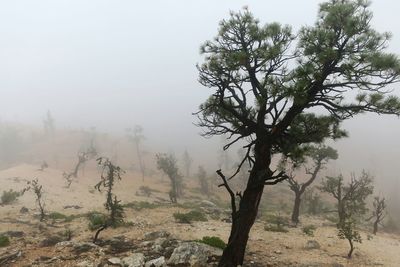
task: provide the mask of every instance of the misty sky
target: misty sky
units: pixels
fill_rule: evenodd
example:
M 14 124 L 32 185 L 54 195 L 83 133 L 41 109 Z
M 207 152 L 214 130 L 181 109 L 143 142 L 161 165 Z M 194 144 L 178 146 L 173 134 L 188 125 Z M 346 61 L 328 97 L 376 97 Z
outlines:
M 215 153 L 217 141 L 211 142 L 198 136 L 199 129 L 194 126 L 195 118 L 191 115 L 211 92 L 198 83 L 195 64 L 200 61 L 199 46 L 206 40 L 215 37 L 220 19 L 228 17 L 229 10 L 237 10 L 246 5 L 263 23 L 275 21 L 292 25 L 295 31 L 303 25 L 310 25 L 315 21 L 319 0 L 296 1 L 292 0 L 269 1 L 203 0 L 199 1 L 179 0 L 147 1 L 97 0 L 63 0 L 36 1 L 2 0 L 0 4 L 0 119 L 40 125 L 47 110 L 51 111 L 59 127 L 86 128 L 93 126 L 102 131 L 122 133 L 125 128 L 138 124 L 143 125 L 149 143 L 167 150 L 176 146 L 180 151 L 185 147 L 200 154 Z M 399 171 L 400 121 L 395 117 L 363 116 L 344 124 L 352 137 L 337 144 L 340 149 L 340 159 L 333 167 L 333 171 L 369 169 L 379 175 L 395 179 Z M 400 29 L 398 25 L 400 5 L 396 0 L 375 0 L 371 7 L 374 12 L 373 24 L 379 31 L 389 31 L 393 33 L 390 50 L 400 54 Z

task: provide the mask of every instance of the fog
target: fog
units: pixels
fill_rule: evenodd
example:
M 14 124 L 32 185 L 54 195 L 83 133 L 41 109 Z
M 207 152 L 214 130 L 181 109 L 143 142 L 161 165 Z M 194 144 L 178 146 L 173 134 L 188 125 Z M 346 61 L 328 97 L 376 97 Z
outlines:
M 158 151 L 173 151 L 180 155 L 186 147 L 193 155 L 196 164 L 212 164 L 220 147 L 220 139 L 208 140 L 199 136 L 200 129 L 195 126 L 196 118 L 192 114 L 211 92 L 197 82 L 196 63 L 201 62 L 199 47 L 203 42 L 214 37 L 220 20 L 227 17 L 230 10 L 238 10 L 246 5 L 263 23 L 276 21 L 293 26 L 295 31 L 303 25 L 311 25 L 315 20 L 319 1 L 314 0 L 302 1 L 175 1 L 70 1 L 50 1 L 1 1 L 0 7 L 0 117 L 2 121 L 14 122 L 40 127 L 47 110 L 51 111 L 58 129 L 88 129 L 93 126 L 99 131 L 120 135 L 124 134 L 125 129 L 137 124 L 144 128 L 147 146 L 151 146 L 154 153 Z M 398 180 L 400 142 L 399 138 L 400 124 L 398 118 L 386 116 L 363 115 L 344 123 L 344 128 L 348 130 L 350 137 L 333 145 L 339 149 L 339 160 L 330 165 L 330 172 L 346 174 L 366 169 L 374 173 L 380 186 L 389 185 L 393 194 L 400 189 Z M 371 8 L 374 13 L 373 25 L 380 31 L 389 31 L 394 34 L 389 49 L 400 55 L 400 29 L 398 25 L 398 1 L 390 0 L 373 1 Z M 395 84 L 395 94 L 400 94 Z

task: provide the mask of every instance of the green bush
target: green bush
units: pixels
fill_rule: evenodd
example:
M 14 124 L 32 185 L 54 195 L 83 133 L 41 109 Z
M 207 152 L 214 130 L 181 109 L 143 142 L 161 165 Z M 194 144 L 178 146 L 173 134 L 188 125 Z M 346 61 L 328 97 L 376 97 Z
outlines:
M 208 221 L 205 214 L 203 212 L 195 210 L 193 210 L 187 213 L 174 213 L 173 215 L 176 221 L 180 223 L 190 223 L 194 221 Z
M 9 237 L 4 235 L 0 235 L 0 247 L 5 247 L 9 245 L 10 243 Z
M 314 233 L 316 229 L 317 228 L 313 225 L 307 225 L 302 228 L 303 233 L 309 236 L 314 236 Z
M 214 236 L 204 236 L 201 240 L 197 240 L 197 242 L 206 244 L 216 248 L 225 249 L 226 245 L 226 244 L 223 240 L 218 237 Z
M 15 191 L 11 189 L 8 191 L 3 191 L 3 193 L 1 197 L 1 200 L 2 204 L 10 204 L 16 201 L 17 199 L 21 194 L 20 192 Z
M 89 226 L 88 226 L 91 231 L 96 230 L 102 226 L 106 224 L 107 217 L 103 214 L 98 212 L 89 212 L 87 215 L 87 217 L 89 221 Z

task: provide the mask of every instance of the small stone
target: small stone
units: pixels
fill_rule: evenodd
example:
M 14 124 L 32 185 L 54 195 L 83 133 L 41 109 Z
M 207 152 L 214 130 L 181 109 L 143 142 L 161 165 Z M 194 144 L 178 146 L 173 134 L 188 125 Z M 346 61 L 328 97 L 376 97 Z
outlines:
M 166 264 L 165 257 L 163 256 L 161 257 L 160 257 L 156 259 L 151 260 L 147 262 L 146 261 L 145 267 L 163 267 L 167 266 Z
M 315 240 L 308 240 L 305 247 L 307 249 L 318 249 L 320 248 L 320 244 Z
M 29 211 L 29 209 L 25 207 L 22 207 L 19 212 L 23 214 L 30 212 Z
M 114 257 L 109 259 L 108 258 L 108 262 L 113 265 L 121 265 L 121 259 L 116 257 Z

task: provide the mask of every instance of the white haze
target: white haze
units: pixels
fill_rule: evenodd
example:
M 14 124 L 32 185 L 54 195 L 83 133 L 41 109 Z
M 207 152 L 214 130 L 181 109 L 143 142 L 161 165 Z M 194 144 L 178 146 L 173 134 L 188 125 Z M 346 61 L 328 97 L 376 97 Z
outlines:
M 161 151 L 172 150 L 180 154 L 186 147 L 199 164 L 215 157 L 220 144 L 218 139 L 212 141 L 201 138 L 198 134 L 201 130 L 192 124 L 197 120 L 190 114 L 196 111 L 199 104 L 204 101 L 211 91 L 201 86 L 197 81 L 196 63 L 201 61 L 198 48 L 204 41 L 215 37 L 220 19 L 228 17 L 229 10 L 236 11 L 246 5 L 263 23 L 275 21 L 292 25 L 295 31 L 304 25 L 311 25 L 315 20 L 319 1 L 314 0 L 300 1 L 287 0 L 275 1 L 238 1 L 234 0 L 180 1 L 65 0 L 33 1 L 6 0 L 0 2 L 0 119 L 41 126 L 42 120 L 47 110 L 51 111 L 59 128 L 87 128 L 94 126 L 101 131 L 123 134 L 125 128 L 138 124 L 143 126 L 147 138 L 146 142 Z M 395 117 L 364 115 L 344 123 L 351 137 L 334 145 L 339 151 L 340 159 L 331 165 L 330 172 L 347 174 L 352 171 L 358 172 L 365 168 L 375 174 L 380 186 L 390 185 L 389 190 L 396 194 L 400 187 L 398 181 L 400 150 L 400 121 Z M 398 12 L 400 5 L 396 0 L 375 0 L 371 7 L 374 13 L 373 25 L 380 31 L 389 31 L 393 33 L 390 50 L 400 55 L 400 29 L 398 25 Z

